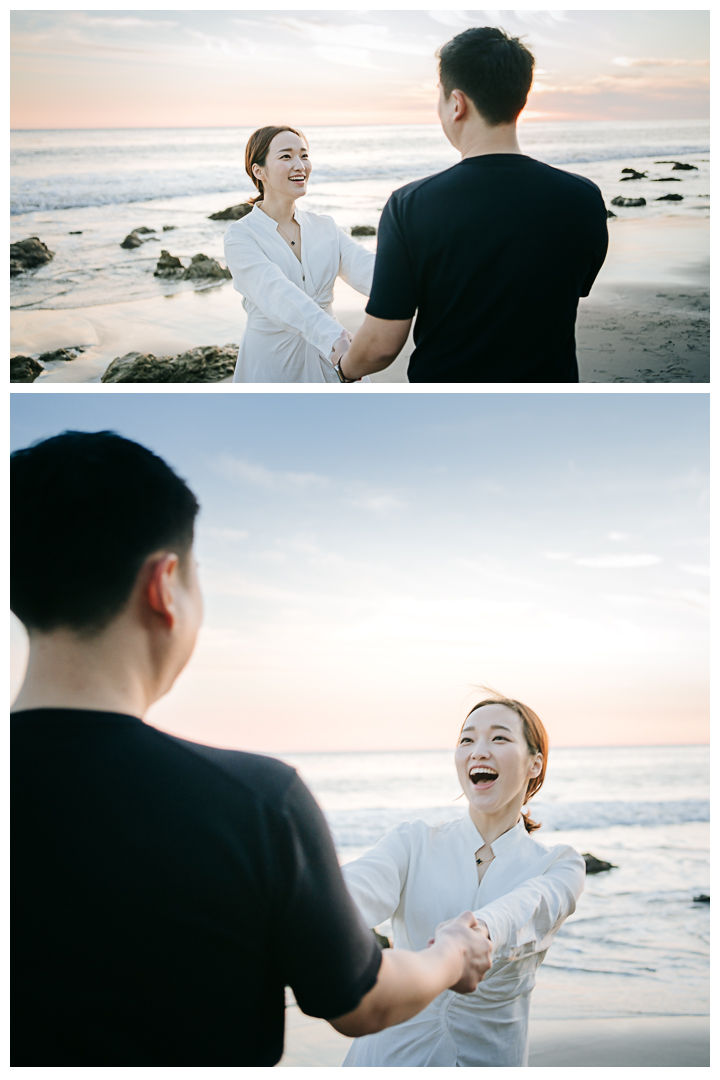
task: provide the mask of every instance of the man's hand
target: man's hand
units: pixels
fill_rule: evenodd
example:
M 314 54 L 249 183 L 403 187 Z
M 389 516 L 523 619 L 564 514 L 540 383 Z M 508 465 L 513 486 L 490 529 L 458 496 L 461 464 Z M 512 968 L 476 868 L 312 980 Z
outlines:
M 333 345 L 330 360 L 333 366 L 337 366 L 338 363 L 348 350 L 352 341 L 352 337 L 347 330 L 343 330 L 340 336 Z
M 442 923 L 437 927 L 433 941 L 436 946 L 447 942 L 452 948 L 465 947 L 465 967 L 459 980 L 449 988 L 455 992 L 465 994 L 473 992 L 491 966 L 491 945 L 485 924 L 479 922 L 472 912 L 466 911 L 454 919 Z

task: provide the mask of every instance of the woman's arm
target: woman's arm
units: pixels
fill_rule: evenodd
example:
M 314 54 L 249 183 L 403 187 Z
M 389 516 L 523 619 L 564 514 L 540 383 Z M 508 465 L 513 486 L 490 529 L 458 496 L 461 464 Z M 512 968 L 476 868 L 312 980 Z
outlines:
M 409 861 L 409 846 L 404 839 L 404 830 L 402 826 L 391 830 L 373 848 L 358 859 L 341 867 L 347 889 L 358 907 L 365 925 L 371 929 L 391 917 L 398 907 L 407 876 Z
M 527 880 L 509 892 L 474 912 L 479 922 L 486 924 L 493 949 L 493 959 L 515 960 L 547 949 L 563 922 L 575 909 L 576 903 L 584 887 L 585 867 L 583 858 L 570 848 L 563 848 L 545 873 Z
M 340 259 L 339 276 L 358 292 L 365 296 L 369 296 L 372 284 L 375 261 L 375 255 L 364 248 L 349 237 L 338 227 L 340 250 Z
M 329 359 L 334 345 L 343 333 L 343 327 L 312 300 L 306 293 L 287 278 L 280 267 L 264 254 L 252 236 L 242 235 L 225 239 L 225 259 L 232 274 L 235 289 L 257 306 L 264 316 L 281 328 L 303 338 L 319 350 L 321 355 Z

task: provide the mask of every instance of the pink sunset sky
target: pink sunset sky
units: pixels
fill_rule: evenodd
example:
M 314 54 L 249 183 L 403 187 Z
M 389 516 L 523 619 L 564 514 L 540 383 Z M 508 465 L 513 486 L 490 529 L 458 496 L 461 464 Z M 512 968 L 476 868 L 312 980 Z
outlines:
M 536 55 L 537 75 L 524 117 L 528 120 L 599 120 L 704 119 L 709 113 L 709 11 L 452 11 L 366 10 L 234 10 L 16 11 L 12 13 L 12 125 L 13 129 L 255 126 L 271 114 L 286 115 L 289 106 L 300 124 L 434 123 L 437 79 L 435 52 L 447 40 L 470 26 L 495 25 L 523 38 Z

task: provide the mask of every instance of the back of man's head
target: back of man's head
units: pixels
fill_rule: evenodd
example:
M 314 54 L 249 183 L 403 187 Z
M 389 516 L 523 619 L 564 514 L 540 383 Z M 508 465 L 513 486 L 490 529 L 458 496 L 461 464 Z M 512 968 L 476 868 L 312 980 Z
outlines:
M 161 458 L 142 446 L 111 432 L 85 433 L 68 431 L 11 455 L 11 608 L 28 629 L 46 632 L 63 627 L 84 632 L 103 628 L 122 610 L 130 596 L 139 571 L 148 556 L 157 551 L 172 550 L 182 558 L 192 547 L 194 522 L 199 506 L 191 490 Z
M 468 96 L 487 124 L 494 126 L 515 121 L 525 105 L 532 82 L 535 58 L 518 38 L 511 37 L 499 28 L 484 27 L 469 29 L 458 35 L 439 50 L 439 77 L 446 100 L 455 89 Z

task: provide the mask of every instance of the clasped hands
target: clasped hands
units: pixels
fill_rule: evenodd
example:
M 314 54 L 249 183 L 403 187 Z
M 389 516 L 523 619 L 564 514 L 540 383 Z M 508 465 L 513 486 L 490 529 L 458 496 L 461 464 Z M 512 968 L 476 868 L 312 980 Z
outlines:
M 471 911 L 466 911 L 455 918 L 439 924 L 435 932 L 435 937 L 428 942 L 428 946 L 447 944 L 447 946 L 464 949 L 464 966 L 460 979 L 449 988 L 456 993 L 467 994 L 473 992 L 486 973 L 490 970 L 492 946 L 487 926 L 478 920 Z
M 330 358 L 332 364 L 335 369 L 348 350 L 352 341 L 352 335 L 347 331 L 343 329 L 342 333 L 333 346 Z M 343 372 L 346 381 L 350 382 L 355 380 L 348 378 L 347 374 Z

